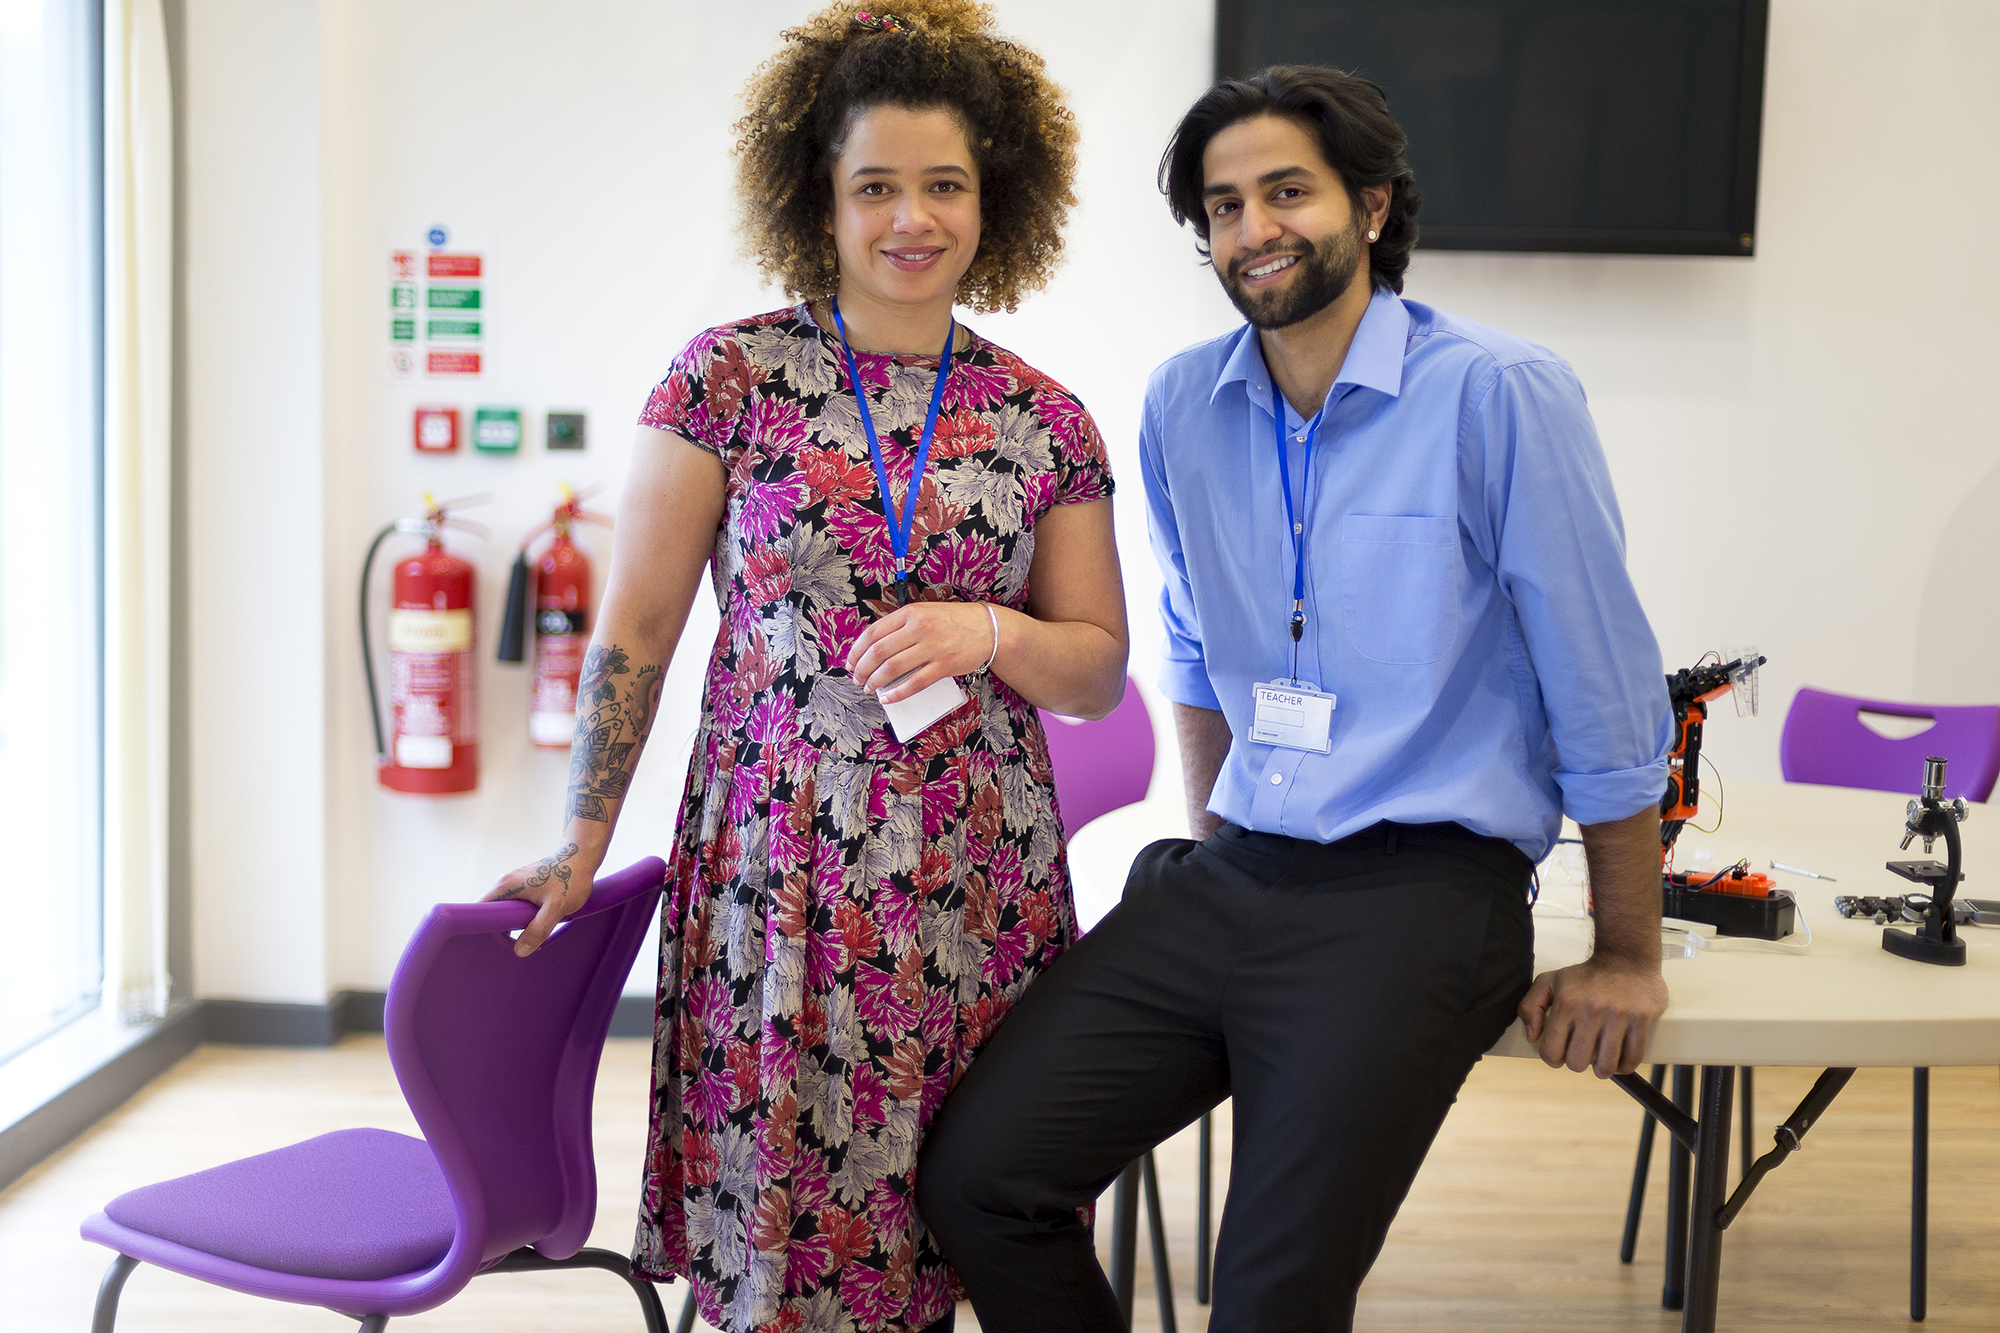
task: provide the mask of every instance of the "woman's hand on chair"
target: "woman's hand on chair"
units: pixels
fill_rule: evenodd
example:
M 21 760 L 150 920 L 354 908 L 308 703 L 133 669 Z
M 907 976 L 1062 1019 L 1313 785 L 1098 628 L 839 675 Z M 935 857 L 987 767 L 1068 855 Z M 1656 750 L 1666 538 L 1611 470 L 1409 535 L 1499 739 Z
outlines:
M 541 946 L 563 918 L 583 907 L 591 893 L 598 861 L 585 856 L 575 841 L 567 841 L 552 855 L 504 875 L 481 901 L 523 900 L 537 905 L 538 911 L 529 925 L 523 929 L 515 944 L 515 955 L 525 958 Z
M 862 689 L 881 692 L 885 704 L 908 698 L 939 680 L 976 671 L 995 654 L 995 621 L 984 602 L 922 601 L 909 603 L 869 625 L 850 650 L 845 665 Z

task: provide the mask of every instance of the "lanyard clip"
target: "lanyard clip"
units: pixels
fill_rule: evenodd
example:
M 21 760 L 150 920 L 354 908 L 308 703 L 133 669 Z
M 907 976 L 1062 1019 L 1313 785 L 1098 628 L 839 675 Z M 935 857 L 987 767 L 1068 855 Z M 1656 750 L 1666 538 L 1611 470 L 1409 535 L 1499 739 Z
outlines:
M 1289 627 L 1292 640 L 1296 644 L 1302 640 L 1305 618 L 1302 599 L 1295 599 L 1294 608 Z

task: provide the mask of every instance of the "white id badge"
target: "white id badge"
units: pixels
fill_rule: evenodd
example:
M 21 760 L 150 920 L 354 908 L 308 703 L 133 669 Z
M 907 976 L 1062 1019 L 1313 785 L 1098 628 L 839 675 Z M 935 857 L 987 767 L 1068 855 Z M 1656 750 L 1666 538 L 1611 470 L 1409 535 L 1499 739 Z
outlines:
M 1300 681 L 1276 681 L 1253 685 L 1254 714 L 1250 738 L 1253 742 L 1325 754 L 1329 753 L 1331 720 L 1336 703 L 1336 695 L 1321 692 L 1311 683 Z
M 969 698 L 954 677 L 946 676 L 907 699 L 894 703 L 883 703 L 885 714 L 898 741 L 907 745 L 931 725 L 963 704 Z

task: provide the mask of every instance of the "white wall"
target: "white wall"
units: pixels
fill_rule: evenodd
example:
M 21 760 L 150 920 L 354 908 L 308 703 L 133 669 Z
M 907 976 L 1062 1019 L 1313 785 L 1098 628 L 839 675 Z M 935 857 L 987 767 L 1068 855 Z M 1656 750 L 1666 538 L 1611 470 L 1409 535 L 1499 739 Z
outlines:
M 559 479 L 617 487 L 637 410 L 674 352 L 699 327 L 779 304 L 737 255 L 728 150 L 739 85 L 805 4 L 731 6 L 275 0 L 190 0 L 197 982 L 203 994 L 318 1000 L 331 988 L 384 986 L 406 936 L 431 900 L 475 896 L 498 873 L 545 851 L 558 830 L 564 759 L 526 746 L 524 674 L 489 660 L 512 545 L 545 511 Z M 1776 0 L 1756 260 L 1418 254 L 1409 295 L 1547 342 L 1582 373 L 1625 504 L 1633 567 L 1671 664 L 1749 638 L 1771 655 L 1763 719 L 1719 718 L 1708 741 L 1726 776 L 1773 777 L 1782 706 L 1799 683 L 1937 700 L 1999 697 L 1992 611 L 1979 605 L 2000 565 L 2000 478 L 1979 392 L 1992 341 L 1978 326 L 1999 269 L 1980 224 L 1993 213 L 1989 154 L 2000 111 L 1981 71 L 2000 47 L 1997 11 L 1976 1 Z M 1165 134 L 1209 77 L 1211 5 L 1199 0 L 1097 6 L 1000 0 L 1002 26 L 1043 51 L 1077 112 L 1084 148 L 1068 265 L 1017 314 L 972 322 L 1080 392 L 1111 442 L 1137 674 L 1150 678 L 1158 640 L 1133 441 L 1143 377 L 1162 356 L 1231 325 L 1234 315 L 1159 201 L 1152 179 Z M 428 490 L 495 495 L 476 515 L 495 539 L 454 543 L 480 563 L 484 776 L 474 796 L 430 801 L 377 790 L 353 622 L 354 584 L 367 537 Z M 386 374 L 385 260 L 435 222 L 488 257 L 490 372 L 471 390 Z M 499 404 L 589 411 L 592 445 L 584 455 L 419 458 L 409 449 L 409 407 L 430 401 Z M 712 612 L 692 627 L 612 856 L 614 863 L 666 847 L 680 790 Z M 1945 592 L 1955 574 L 1969 611 L 1953 615 Z
M 316 16 L 309 5 L 206 0 L 188 6 L 187 179 L 190 655 L 195 984 L 201 993 L 318 1003 L 328 995 L 327 751 L 325 646 L 333 610 L 323 595 L 325 510 L 320 479 L 324 442 L 321 178 L 317 148 L 323 112 Z

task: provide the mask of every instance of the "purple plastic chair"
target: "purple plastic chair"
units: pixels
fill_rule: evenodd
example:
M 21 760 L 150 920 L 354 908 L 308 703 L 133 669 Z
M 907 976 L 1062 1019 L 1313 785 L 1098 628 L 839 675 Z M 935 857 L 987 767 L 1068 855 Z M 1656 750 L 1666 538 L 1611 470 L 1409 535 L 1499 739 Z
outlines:
M 1927 755 L 1941 755 L 1951 760 L 1945 796 L 1987 802 L 2000 774 L 2000 706 L 1942 706 L 1876 701 L 1802 687 L 1788 711 L 1780 742 L 1781 771 L 1786 781 L 1919 794 Z M 1875 733 L 1859 719 L 1862 712 L 1929 720 L 1936 724 L 1915 736 L 1895 740 Z
M 253 1296 L 325 1307 L 359 1320 L 364 1333 L 445 1303 L 479 1273 L 597 1267 L 624 1277 L 638 1297 L 648 1333 L 665 1333 L 665 1318 L 654 1286 L 633 1274 L 626 1256 L 584 1247 L 594 1220 L 597 1192 L 591 1133 L 594 1080 L 615 1006 L 661 896 L 666 865 L 651 857 L 597 882 L 590 901 L 527 960 L 514 957 L 510 933 L 528 926 L 536 909 L 521 901 L 435 905 L 406 948 L 387 993 L 384 1024 L 391 1063 L 424 1140 L 373 1128 L 342 1131 L 123 1194 L 81 1225 L 82 1236 L 118 1251 L 100 1289 L 92 1333 L 111 1333 L 124 1281 L 141 1261 Z
M 1140 692 L 1129 682 L 1122 700 L 1107 717 L 1093 722 L 1079 721 L 1041 710 L 1066 838 L 1098 816 L 1145 799 L 1155 760 L 1155 743 L 1151 720 Z
M 1124 697 L 1112 713 L 1097 721 L 1081 722 L 1042 710 L 1066 839 L 1100 816 L 1146 798 L 1156 754 L 1151 718 L 1139 690 L 1129 682 Z M 1135 1217 L 1139 1190 L 1144 1189 L 1149 1221 L 1149 1236 L 1163 1328 L 1170 1333 L 1176 1326 L 1155 1156 L 1150 1150 L 1120 1174 L 1113 1191 L 1112 1284 L 1128 1330 L 1131 1326 L 1136 1255 Z M 1199 1227 L 1204 1243 L 1197 1256 L 1198 1300 L 1206 1301 L 1212 1138 L 1212 1118 L 1206 1113 L 1201 1117 Z

